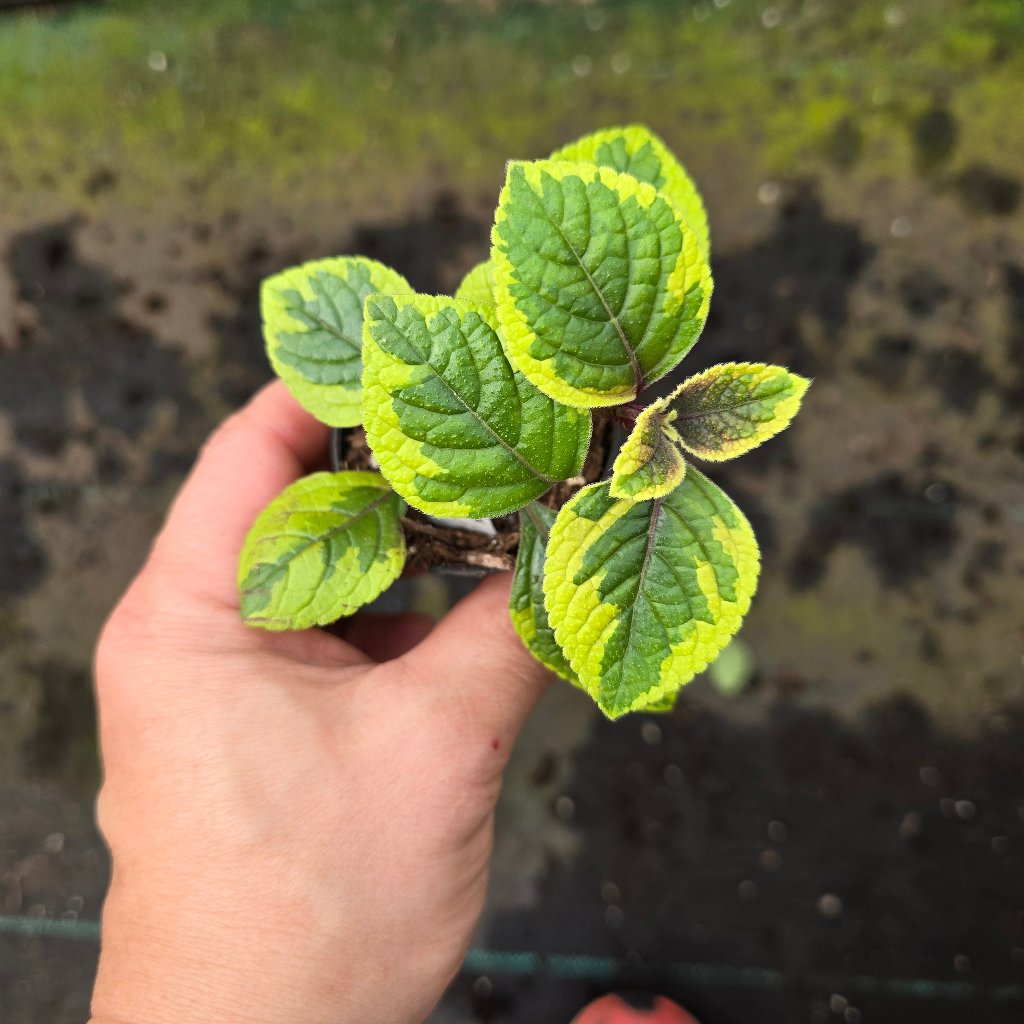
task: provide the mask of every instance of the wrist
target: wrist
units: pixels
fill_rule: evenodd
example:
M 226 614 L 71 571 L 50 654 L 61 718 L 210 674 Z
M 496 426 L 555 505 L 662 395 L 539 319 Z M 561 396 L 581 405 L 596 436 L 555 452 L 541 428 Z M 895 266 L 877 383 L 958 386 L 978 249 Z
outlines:
M 100 961 L 93 995 L 91 1024 L 344 1024 L 348 1024 L 346 974 L 352 965 L 320 962 L 308 934 L 302 934 L 294 920 L 285 920 L 268 909 L 200 906 L 147 885 L 143 899 L 114 884 L 104 910 Z

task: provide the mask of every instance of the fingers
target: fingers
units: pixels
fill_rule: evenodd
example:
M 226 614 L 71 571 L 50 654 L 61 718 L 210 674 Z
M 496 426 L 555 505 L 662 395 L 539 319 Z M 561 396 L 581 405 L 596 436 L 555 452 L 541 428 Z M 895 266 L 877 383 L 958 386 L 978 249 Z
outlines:
M 210 597 L 233 607 L 238 603 L 235 584 L 237 560 L 246 534 L 259 512 L 288 485 L 320 461 L 325 453 L 329 429 L 300 407 L 279 380 L 263 388 L 243 409 L 231 417 L 212 435 L 173 504 L 166 523 L 154 547 L 153 561 L 177 574 L 177 578 L 187 583 L 188 592 Z
M 486 579 L 469 595 L 458 603 L 434 628 L 428 637 L 402 659 L 404 664 L 419 677 L 443 691 L 446 698 L 462 702 L 469 715 L 497 738 L 510 744 L 551 679 L 550 674 L 526 649 L 512 626 L 508 608 L 511 573 L 502 573 Z
M 360 612 L 347 622 L 340 632 L 346 642 L 355 647 L 376 661 L 388 661 L 402 656 L 424 640 L 434 627 L 434 619 L 428 615 L 420 613 L 386 614 Z

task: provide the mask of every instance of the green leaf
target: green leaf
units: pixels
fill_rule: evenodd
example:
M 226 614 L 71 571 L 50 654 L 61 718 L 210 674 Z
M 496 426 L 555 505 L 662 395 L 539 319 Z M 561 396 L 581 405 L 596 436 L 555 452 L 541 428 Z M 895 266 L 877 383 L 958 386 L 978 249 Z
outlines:
M 553 483 L 578 475 L 590 444 L 590 414 L 560 405 L 542 393 L 511 367 L 496 333 L 493 309 L 448 298 L 421 295 L 394 297 L 377 295 L 367 299 L 364 332 L 364 418 L 368 440 L 384 476 L 409 503 L 431 515 L 475 518 L 502 515 L 519 508 L 548 490 Z
M 247 624 L 270 630 L 301 629 L 330 622 L 350 614 L 379 595 L 400 575 L 405 559 L 405 541 L 399 521 L 405 505 L 378 473 L 359 471 L 311 474 L 288 487 L 259 514 L 244 543 L 238 574 L 242 616 Z
M 363 302 L 372 292 L 409 293 L 412 289 L 402 276 L 377 261 L 360 257 L 338 257 L 309 262 L 265 279 L 261 288 L 261 307 L 267 351 L 273 367 L 302 406 L 325 423 L 336 427 L 355 426 L 360 422 L 361 393 L 360 388 Z
M 614 461 L 610 489 L 611 497 L 637 501 L 660 497 L 675 489 L 685 476 L 686 464 L 673 431 L 665 421 L 666 414 L 654 406 L 648 406 L 638 414 L 634 427 Z
M 494 281 L 493 264 L 489 259 L 477 265 L 466 274 L 455 293 L 455 299 L 462 301 L 481 305 L 494 306 Z
M 711 291 L 710 269 L 696 236 L 670 202 L 650 185 L 607 167 L 550 161 L 510 164 L 491 235 L 497 321 L 511 359 L 536 386 L 559 402 L 584 407 L 622 404 L 674 367 L 696 341 L 706 318 Z
M 810 381 L 779 366 L 745 363 L 728 363 L 715 366 L 686 380 L 673 394 L 654 405 L 685 448 L 706 461 L 723 461 L 744 454 L 783 430 L 797 413 Z
M 547 540 L 556 515 L 553 511 L 533 501 L 519 512 L 520 539 L 510 598 L 510 614 L 514 627 L 526 646 L 539 661 L 562 678 L 578 686 L 579 682 L 556 641 L 544 607 L 543 577 Z
M 648 705 L 642 709 L 644 713 L 667 714 L 672 712 L 675 708 L 678 698 L 679 692 L 675 691 L 655 702 Z
M 579 492 L 559 513 L 549 539 L 544 581 L 545 605 L 556 639 L 580 680 L 610 718 L 659 704 L 707 666 L 737 630 L 750 604 L 759 572 L 758 548 L 750 525 L 731 500 L 691 465 L 681 485 L 662 498 L 638 502 L 612 498 L 607 481 L 590 485 Z
M 563 147 L 552 154 L 551 159 L 607 166 L 632 175 L 641 181 L 651 184 L 665 195 L 683 215 L 696 234 L 705 254 L 710 252 L 707 216 L 702 199 L 693 181 L 659 137 L 641 124 L 597 131 Z

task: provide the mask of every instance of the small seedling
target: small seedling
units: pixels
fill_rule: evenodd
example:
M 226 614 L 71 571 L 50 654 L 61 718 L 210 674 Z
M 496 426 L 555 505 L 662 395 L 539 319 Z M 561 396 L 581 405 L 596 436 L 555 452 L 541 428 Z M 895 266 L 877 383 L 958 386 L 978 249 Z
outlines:
M 537 162 L 510 162 L 496 211 L 490 259 L 470 272 L 452 297 L 417 294 L 395 271 L 361 256 L 318 260 L 276 275 L 262 284 L 262 311 L 269 359 L 298 401 L 325 423 L 341 428 L 362 425 L 378 470 L 313 474 L 286 489 L 257 519 L 245 543 L 238 575 L 244 621 L 270 630 L 301 629 L 347 616 L 382 593 L 401 573 L 407 552 L 402 518 L 407 504 L 434 517 L 491 518 L 519 512 L 520 533 L 510 609 L 514 626 L 531 652 L 554 672 L 588 692 L 608 716 L 671 707 L 679 689 L 712 661 L 736 632 L 756 590 L 760 555 L 751 527 L 734 503 L 690 462 L 691 456 L 711 463 L 743 454 L 783 429 L 795 416 L 809 381 L 778 366 L 725 363 L 688 378 L 672 394 L 645 405 L 638 401 L 649 386 L 673 369 L 694 345 L 706 320 L 712 289 L 706 214 L 694 183 L 658 138 L 641 126 L 598 131 Z M 614 416 L 631 429 L 606 478 L 587 484 L 580 476 L 591 443 L 593 415 Z M 557 510 L 540 500 L 568 480 L 577 489 Z

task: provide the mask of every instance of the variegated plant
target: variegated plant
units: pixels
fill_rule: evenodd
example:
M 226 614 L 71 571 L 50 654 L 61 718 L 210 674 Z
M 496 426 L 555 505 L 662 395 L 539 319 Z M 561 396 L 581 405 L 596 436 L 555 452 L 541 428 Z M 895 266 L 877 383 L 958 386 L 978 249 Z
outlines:
M 289 488 L 260 515 L 246 540 L 239 571 L 242 617 L 266 629 L 296 629 L 327 623 L 374 599 L 399 576 L 406 556 L 402 520 L 406 504 L 432 516 L 484 518 L 519 512 L 520 537 L 510 608 L 513 624 L 531 653 L 556 673 L 589 693 L 608 716 L 670 708 L 679 689 L 715 658 L 738 629 L 758 582 L 759 554 L 751 527 L 736 505 L 689 461 L 691 457 L 713 462 L 741 455 L 783 429 L 796 414 L 809 381 L 778 366 L 724 363 L 689 378 L 668 396 L 641 406 L 640 395 L 680 363 L 703 329 L 712 291 L 706 214 L 694 183 L 660 140 L 644 127 L 633 126 L 594 133 L 537 162 L 510 162 L 496 212 L 490 259 L 467 274 L 454 297 L 417 295 L 400 274 L 361 256 L 319 260 L 278 274 L 263 283 L 262 312 L 270 362 L 302 405 L 332 427 L 363 426 L 379 472 L 316 473 Z M 579 477 L 590 446 L 592 415 L 614 416 L 631 429 L 606 478 L 583 486 L 557 512 L 540 500 L 555 485 Z

